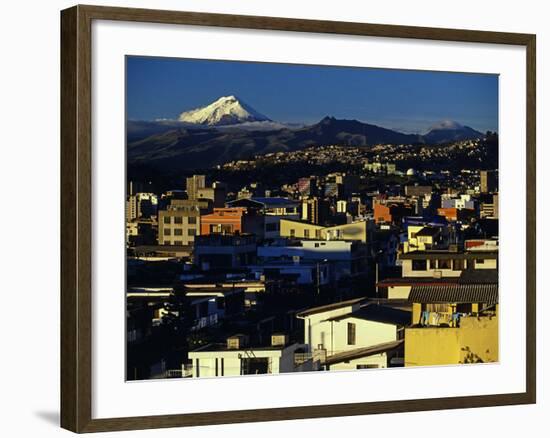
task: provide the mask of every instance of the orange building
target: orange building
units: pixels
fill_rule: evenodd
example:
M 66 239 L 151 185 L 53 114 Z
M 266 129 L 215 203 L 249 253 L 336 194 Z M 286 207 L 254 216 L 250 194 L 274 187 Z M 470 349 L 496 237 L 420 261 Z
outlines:
M 257 234 L 261 227 L 261 218 L 246 208 L 242 207 L 235 207 L 233 208 L 214 208 L 213 213 L 201 217 L 200 235 L 219 234 Z
M 440 216 L 444 216 L 447 220 L 451 221 L 455 221 L 459 220 L 461 221 L 465 221 L 475 216 L 475 210 L 471 209 L 444 208 L 438 208 L 437 213 Z
M 391 213 L 390 211 L 390 207 L 382 204 L 376 203 L 374 205 L 374 216 L 376 223 L 390 223 L 392 219 Z
M 458 218 L 458 209 L 456 208 L 438 208 L 438 215 L 440 216 L 444 216 L 447 220 L 452 221 L 456 221 Z
M 390 203 L 386 204 L 375 202 L 374 205 L 374 218 L 376 223 L 398 223 L 403 217 L 413 215 L 414 213 L 414 209 L 411 205 L 407 204 L 399 203 Z

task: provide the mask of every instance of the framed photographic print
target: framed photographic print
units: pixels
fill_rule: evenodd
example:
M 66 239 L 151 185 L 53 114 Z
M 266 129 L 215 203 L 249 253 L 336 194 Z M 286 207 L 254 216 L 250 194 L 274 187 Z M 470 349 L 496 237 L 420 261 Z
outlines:
M 76 432 L 153 428 L 535 403 L 535 35 L 522 34 L 88 6 L 76 6 L 61 12 L 62 283 L 61 292 L 61 426 Z

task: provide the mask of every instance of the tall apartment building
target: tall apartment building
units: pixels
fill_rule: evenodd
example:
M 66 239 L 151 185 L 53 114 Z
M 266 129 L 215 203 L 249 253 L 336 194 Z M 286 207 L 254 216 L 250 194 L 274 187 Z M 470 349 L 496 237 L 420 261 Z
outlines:
M 302 204 L 301 219 L 315 224 L 323 224 L 327 219 L 329 215 L 329 206 L 328 202 L 319 198 L 315 197 L 308 199 L 303 199 Z
M 157 215 L 158 199 L 157 195 L 150 193 L 137 193 L 128 196 L 126 204 L 126 220 L 129 222 L 136 219 L 145 218 L 149 218 Z
M 189 200 L 193 200 L 198 198 L 199 189 L 204 189 L 206 186 L 206 179 L 205 175 L 193 175 L 193 176 L 186 178 L 186 189 Z
M 495 170 L 481 170 L 480 173 L 480 189 L 481 193 L 492 193 L 498 191 L 498 179 L 497 174 Z
M 158 240 L 160 245 L 174 245 L 183 246 L 192 245 L 196 235 L 200 235 L 200 223 L 201 215 L 209 211 L 212 202 L 206 200 L 202 201 L 173 199 L 167 209 L 159 211 L 159 231 Z

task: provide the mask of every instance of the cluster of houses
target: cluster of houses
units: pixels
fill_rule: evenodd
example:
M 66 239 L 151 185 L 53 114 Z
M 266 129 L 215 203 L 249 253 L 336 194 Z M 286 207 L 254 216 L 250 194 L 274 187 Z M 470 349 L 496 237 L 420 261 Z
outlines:
M 464 193 L 436 190 L 432 186 L 408 185 L 399 194 L 367 193 L 360 189 L 357 179 L 340 175 L 334 186 L 314 189 L 314 177 L 297 181 L 295 196 L 244 196 L 228 201 L 227 188 L 221 182 L 207 186 L 204 175 L 188 177 L 186 191 L 171 191 L 158 196 L 141 192 L 129 195 L 127 206 L 128 280 L 127 299 L 128 379 L 171 377 L 201 377 L 477 363 L 498 361 L 498 203 L 498 194 L 492 175 L 480 177 L 485 186 Z

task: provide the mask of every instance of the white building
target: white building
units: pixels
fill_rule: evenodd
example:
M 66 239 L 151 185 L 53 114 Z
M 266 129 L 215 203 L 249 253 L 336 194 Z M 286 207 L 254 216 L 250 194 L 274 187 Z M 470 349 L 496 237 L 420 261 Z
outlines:
M 301 312 L 296 316 L 304 320 L 304 339 L 312 358 L 320 358 L 321 365 L 328 369 L 343 369 L 384 368 L 396 363 L 395 359 L 402 358 L 400 351 L 404 334 L 404 327 L 410 324 L 411 318 L 410 312 L 372 304 L 362 305 L 363 299 L 356 299 L 338 303 L 331 304 L 314 308 Z
M 192 370 L 192 377 L 235 376 L 257 374 L 276 374 L 296 371 L 298 367 L 295 362 L 295 355 L 297 351 L 303 350 L 304 346 L 296 343 L 289 344 L 286 335 L 273 335 L 271 345 L 265 346 L 249 346 L 247 337 L 243 335 L 236 335 L 227 339 L 227 344 L 209 344 L 196 350 L 189 352 Z
M 359 242 L 355 241 L 333 240 L 298 240 L 300 241 L 286 242 L 279 244 L 275 244 L 260 246 L 257 251 L 259 261 L 267 263 L 272 263 L 292 260 L 295 264 L 318 263 L 329 263 L 331 267 L 331 273 L 334 277 L 331 280 L 335 281 L 342 277 L 346 277 L 356 275 L 364 272 L 366 268 L 366 263 L 367 255 L 365 246 Z

